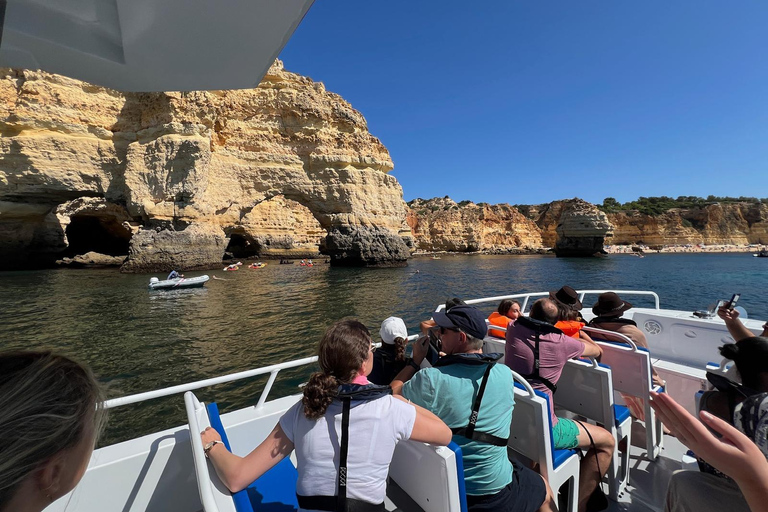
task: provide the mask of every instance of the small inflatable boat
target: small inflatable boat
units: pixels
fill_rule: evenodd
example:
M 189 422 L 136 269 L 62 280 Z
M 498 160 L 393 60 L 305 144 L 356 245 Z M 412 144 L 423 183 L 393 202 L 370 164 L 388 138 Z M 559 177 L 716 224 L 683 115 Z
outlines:
M 253 263 L 248 266 L 248 268 L 253 269 L 258 269 L 266 267 L 268 265 L 265 263 L 260 262 L 258 263 Z
M 176 278 L 168 280 L 160 280 L 156 277 L 152 277 L 150 280 L 149 287 L 150 290 L 168 290 L 184 288 L 202 287 L 209 279 L 208 274 L 191 278 Z

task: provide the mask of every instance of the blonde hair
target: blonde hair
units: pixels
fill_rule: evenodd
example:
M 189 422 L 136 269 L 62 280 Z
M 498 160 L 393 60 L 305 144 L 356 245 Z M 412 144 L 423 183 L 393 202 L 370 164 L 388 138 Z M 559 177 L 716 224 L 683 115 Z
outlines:
M 7 503 L 27 476 L 56 454 L 77 445 L 85 435 L 93 435 L 95 442 L 104 426 L 106 418 L 102 407 L 103 397 L 101 389 L 90 369 L 66 357 L 54 354 L 49 351 L 35 352 L 16 352 L 0 354 L 0 430 L 3 434 L 3 451 L 0 460 L 0 504 Z

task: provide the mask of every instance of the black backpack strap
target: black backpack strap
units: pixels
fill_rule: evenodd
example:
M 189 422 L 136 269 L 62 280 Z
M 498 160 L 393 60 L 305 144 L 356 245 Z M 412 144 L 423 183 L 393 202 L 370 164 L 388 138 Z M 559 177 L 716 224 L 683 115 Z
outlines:
M 539 352 L 540 334 L 537 329 L 535 332 L 535 337 L 534 346 L 531 348 L 534 356 L 534 371 L 530 374 L 521 376 L 528 380 L 534 380 L 540 382 L 550 389 L 553 394 L 557 391 L 557 385 L 553 383 L 548 379 L 541 377 L 539 372 L 540 368 L 540 359 Z
M 464 427 L 450 429 L 454 435 L 460 435 L 468 439 L 482 442 L 498 446 L 506 446 L 509 440 L 489 434 L 475 431 L 477 421 L 482 400 L 491 371 L 496 362 L 491 362 L 486 368 L 478 393 L 474 402 L 470 416 L 468 425 Z
M 337 490 L 336 507 L 336 512 L 346 512 L 347 490 L 347 465 L 349 426 L 349 420 L 351 404 L 351 397 L 344 397 L 342 400 L 343 407 L 342 414 L 340 449 L 339 470 L 337 480 L 338 486 Z
M 365 501 L 347 497 L 348 470 L 347 463 L 349 443 L 349 431 L 351 400 L 371 401 L 392 394 L 391 388 L 387 386 L 368 385 L 364 386 L 354 385 L 344 385 L 339 388 L 337 398 L 342 402 L 341 435 L 339 442 L 339 469 L 337 477 L 337 496 L 324 496 L 320 495 L 306 496 L 296 494 L 300 508 L 308 510 L 320 510 L 330 512 L 386 512 L 384 502 L 377 504 L 373 504 Z

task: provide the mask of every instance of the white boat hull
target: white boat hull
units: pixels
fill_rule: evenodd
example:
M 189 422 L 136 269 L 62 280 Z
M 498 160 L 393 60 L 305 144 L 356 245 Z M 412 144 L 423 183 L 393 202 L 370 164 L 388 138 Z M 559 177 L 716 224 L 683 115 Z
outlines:
M 210 279 L 208 275 L 197 276 L 199 277 L 187 278 L 177 278 L 168 280 L 156 281 L 151 281 L 149 284 L 149 290 L 171 290 L 185 288 L 189 288 L 202 287 Z

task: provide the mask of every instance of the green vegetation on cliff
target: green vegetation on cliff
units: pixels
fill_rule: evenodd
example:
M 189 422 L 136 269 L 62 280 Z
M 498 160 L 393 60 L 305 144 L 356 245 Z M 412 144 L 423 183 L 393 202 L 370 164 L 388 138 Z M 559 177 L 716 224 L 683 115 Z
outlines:
M 744 197 L 722 197 L 710 195 L 706 198 L 694 196 L 681 196 L 674 198 L 666 196 L 654 197 L 640 197 L 636 200 L 624 203 L 619 203 L 614 197 L 606 197 L 601 205 L 597 205 L 599 209 L 607 213 L 632 210 L 645 214 L 653 216 L 658 216 L 673 208 L 701 208 L 711 204 L 722 203 L 754 203 L 752 204 L 764 203 L 768 204 L 768 198 Z

